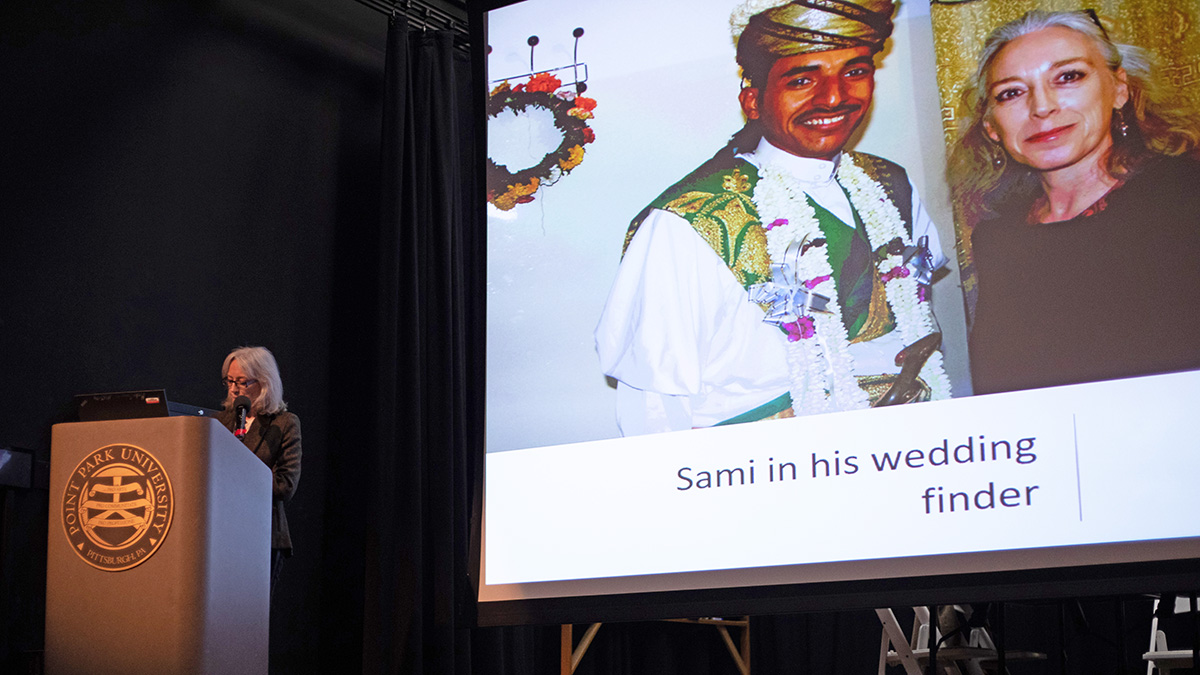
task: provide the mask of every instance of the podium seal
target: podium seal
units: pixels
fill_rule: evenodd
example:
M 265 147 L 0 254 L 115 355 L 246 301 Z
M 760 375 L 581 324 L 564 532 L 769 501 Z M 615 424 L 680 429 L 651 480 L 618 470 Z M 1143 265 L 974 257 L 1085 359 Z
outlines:
M 174 501 L 170 480 L 161 463 L 146 450 L 129 444 L 112 444 L 97 449 L 82 460 L 73 471 L 64 491 L 61 511 L 64 530 L 72 548 L 88 564 L 98 569 L 115 572 L 130 569 L 142 563 L 155 553 L 167 534 L 172 520 Z

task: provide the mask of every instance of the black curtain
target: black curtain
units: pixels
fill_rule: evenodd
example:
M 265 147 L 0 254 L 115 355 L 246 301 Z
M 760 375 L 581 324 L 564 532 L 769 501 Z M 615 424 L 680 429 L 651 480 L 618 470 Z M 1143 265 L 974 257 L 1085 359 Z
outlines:
M 480 462 L 474 451 L 481 447 L 482 407 L 482 364 L 471 361 L 483 352 L 467 346 L 482 337 L 483 303 L 471 291 L 480 288 L 482 227 L 476 222 L 472 163 L 474 130 L 471 114 L 469 57 L 455 48 L 452 32 L 409 32 L 401 19 L 392 19 L 388 37 L 383 132 L 383 188 L 379 256 L 379 298 L 374 391 L 376 395 L 375 444 L 366 457 L 367 514 L 363 673 L 469 673 L 470 628 L 455 619 L 471 608 L 473 592 L 468 581 L 471 495 L 468 488 Z

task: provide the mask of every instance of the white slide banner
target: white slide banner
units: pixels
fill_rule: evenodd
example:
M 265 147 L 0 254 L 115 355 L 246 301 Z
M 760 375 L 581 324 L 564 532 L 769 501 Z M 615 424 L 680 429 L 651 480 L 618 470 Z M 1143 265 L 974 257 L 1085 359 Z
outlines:
M 1200 556 L 1200 489 L 1200 449 L 1196 429 L 1200 371 L 628 438 L 491 453 L 486 460 L 483 600 L 579 593 L 579 589 L 537 592 L 540 583 L 642 577 L 635 587 L 599 586 L 604 592 L 707 587 L 712 580 L 645 582 L 660 575 L 721 570 L 775 569 L 777 573 L 733 576 L 721 586 L 981 571 Z M 995 560 L 967 554 L 1016 551 Z M 850 561 L 878 561 L 872 566 L 830 566 Z M 916 567 L 878 562 L 923 559 Z

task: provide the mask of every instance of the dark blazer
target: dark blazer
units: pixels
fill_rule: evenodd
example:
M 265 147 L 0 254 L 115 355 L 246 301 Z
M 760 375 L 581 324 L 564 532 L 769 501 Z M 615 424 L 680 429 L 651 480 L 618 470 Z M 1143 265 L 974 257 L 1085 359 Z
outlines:
M 283 550 L 290 555 L 292 546 L 284 505 L 295 493 L 301 473 L 301 431 L 298 417 L 290 412 L 284 412 L 273 415 L 260 415 L 255 418 L 242 441 L 273 471 L 273 500 L 271 548 Z M 233 410 L 223 410 L 218 415 L 218 420 L 232 432 L 235 422 Z

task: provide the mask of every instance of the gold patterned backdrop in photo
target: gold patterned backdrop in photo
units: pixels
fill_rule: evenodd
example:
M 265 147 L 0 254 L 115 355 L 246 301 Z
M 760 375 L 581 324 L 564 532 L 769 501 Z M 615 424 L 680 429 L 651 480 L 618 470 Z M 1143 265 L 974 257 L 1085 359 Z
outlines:
M 931 0 L 931 13 L 944 129 L 947 147 L 951 148 L 959 132 L 957 125 L 963 113 L 959 105 L 962 90 L 976 68 L 976 61 L 984 39 L 997 26 L 1017 18 L 1032 9 L 1061 10 L 1066 11 L 1092 9 L 1097 13 L 1114 41 L 1136 45 L 1148 50 L 1155 59 L 1155 71 L 1196 110 L 1200 110 L 1200 26 L 1200 0 Z M 969 240 L 960 221 L 956 223 L 956 244 L 968 308 L 973 306 L 975 283 Z

